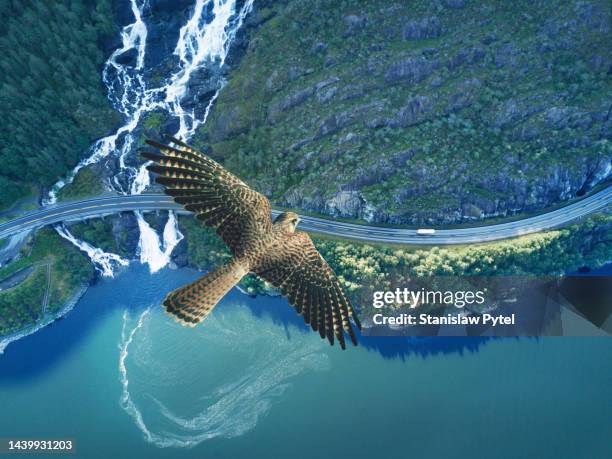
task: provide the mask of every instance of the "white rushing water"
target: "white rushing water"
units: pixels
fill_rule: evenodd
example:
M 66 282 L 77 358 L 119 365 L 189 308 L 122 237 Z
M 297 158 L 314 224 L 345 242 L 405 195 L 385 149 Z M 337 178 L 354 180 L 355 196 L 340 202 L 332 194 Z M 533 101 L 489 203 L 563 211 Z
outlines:
M 140 212 L 136 212 L 140 233 L 139 249 L 141 262 L 149 264 L 151 272 L 156 272 L 168 264 L 170 260 L 170 256 L 175 246 L 182 240 L 183 236 L 177 229 L 177 224 L 175 214 L 170 211 L 169 218 L 164 228 L 162 242 L 157 234 L 146 222 Z
M 124 124 L 114 133 L 95 142 L 86 158 L 81 161 L 68 176 L 54 185 L 45 204 L 54 204 L 57 200 L 57 193 L 66 183 L 71 183 L 78 171 L 84 167 L 114 156 L 118 159 L 120 171 L 108 185 L 121 194 L 140 194 L 149 186 L 150 180 L 145 163 L 137 167 L 130 166 L 127 160 L 134 155 L 135 132 L 143 116 L 155 110 L 161 110 L 178 119 L 179 129 L 174 135 L 183 140 L 189 140 L 199 126 L 204 123 L 223 83 L 219 80 L 217 90 L 199 119 L 194 110 L 185 110 L 181 105 L 188 92 L 188 84 L 196 71 L 210 64 L 222 66 L 225 62 L 231 43 L 246 16 L 252 9 L 253 0 L 247 0 L 236 13 L 236 0 L 196 0 L 191 16 L 181 29 L 173 54 L 178 57 L 177 68 L 157 87 L 149 87 L 145 78 L 147 27 L 144 19 L 147 0 L 130 0 L 131 11 L 135 21 L 121 30 L 122 45 L 111 54 L 104 67 L 102 78 L 108 92 L 108 97 L 112 104 L 124 117 Z M 169 263 L 172 250 L 184 238 L 178 229 L 176 217 L 171 212 L 161 239 L 146 221 L 141 212 L 135 212 L 140 231 L 139 250 L 140 262 L 148 264 L 151 272 L 155 272 Z M 74 237 L 66 228 L 62 227 L 59 233 L 89 255 L 97 269 L 105 276 L 112 276 L 115 268 L 122 264 L 116 260 L 117 255 L 106 253 Z M 136 64 L 123 64 L 120 58 L 136 49 Z M 127 180 L 120 180 L 120 176 L 124 176 Z
M 56 225 L 55 228 L 58 233 L 88 255 L 94 265 L 104 276 L 111 277 L 115 268 L 119 266 L 128 266 L 128 261 L 118 255 L 105 252 L 102 249 L 94 247 L 85 241 L 81 241 L 76 238 L 68 231 L 64 225 Z

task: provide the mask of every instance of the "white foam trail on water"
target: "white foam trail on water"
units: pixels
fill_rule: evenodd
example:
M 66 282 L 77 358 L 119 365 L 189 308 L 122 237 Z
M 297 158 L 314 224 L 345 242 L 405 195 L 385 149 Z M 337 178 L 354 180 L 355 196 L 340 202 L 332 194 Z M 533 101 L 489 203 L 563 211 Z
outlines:
M 101 248 L 96 248 L 87 243 L 88 242 L 81 241 L 74 237 L 64 225 L 56 225 L 55 228 L 58 233 L 88 255 L 97 270 L 105 277 L 113 277 L 114 273 L 114 269 L 118 266 L 126 266 L 130 263 L 125 259 L 115 254 L 104 252 Z
M 177 447 L 188 448 L 215 437 L 228 438 L 240 436 L 254 428 L 291 385 L 294 378 L 305 372 L 328 370 L 330 366 L 325 344 L 311 335 L 290 327 L 291 339 L 287 339 L 285 328 L 273 324 L 271 320 L 256 318 L 245 308 L 212 315 L 207 319 L 205 328 L 195 330 L 182 340 L 177 341 L 177 334 L 185 330 L 160 313 L 148 314 L 149 310 L 141 314 L 136 325 L 130 326 L 129 314 L 124 313 L 119 356 L 120 379 L 122 385 L 121 406 L 133 419 L 147 441 L 158 447 Z M 151 394 L 149 382 L 154 375 L 159 394 L 174 394 L 179 386 L 202 387 L 200 394 L 195 392 L 187 413 L 183 410 L 169 407 L 170 402 L 163 402 Z M 213 355 L 233 355 L 246 361 L 236 374 L 231 372 L 221 376 L 208 368 L 206 353 Z M 137 379 L 130 384 L 126 359 L 130 349 L 134 350 L 130 364 L 139 368 Z M 151 345 L 166 349 L 164 343 L 166 339 L 172 342 L 171 351 L 165 354 Z M 146 391 L 137 390 L 131 395 L 130 388 L 143 382 Z M 195 349 L 203 349 L 196 362 L 190 351 Z M 206 384 L 212 384 L 213 390 L 205 389 Z M 151 333 L 155 333 L 155 341 L 148 338 Z
M 148 264 L 151 272 L 154 273 L 160 270 L 170 262 L 170 256 L 173 250 L 183 238 L 182 234 L 177 228 L 177 224 L 176 217 L 174 212 L 169 212 L 169 218 L 164 228 L 163 235 L 163 242 L 160 242 L 160 238 L 157 234 L 144 219 L 141 212 L 137 211 L 136 214 L 140 232 L 140 239 L 138 249 L 140 256 L 140 262 Z
M 205 123 L 211 108 L 224 82 L 219 80 L 217 90 L 207 106 L 202 119 L 198 119 L 194 111 L 187 111 L 180 105 L 187 94 L 189 81 L 196 70 L 213 62 L 220 66 L 224 65 L 231 42 L 252 8 L 253 0 L 247 0 L 237 14 L 235 10 L 235 0 L 196 0 L 192 16 L 181 29 L 174 53 L 179 59 L 178 70 L 171 74 L 160 87 L 148 88 L 144 76 L 147 30 L 143 17 L 146 1 L 130 0 L 134 22 L 121 30 L 122 46 L 113 52 L 104 67 L 102 79 L 108 89 L 108 97 L 113 105 L 125 118 L 125 123 L 113 134 L 99 140 L 92 146 L 89 156 L 82 160 L 67 177 L 57 182 L 50 192 L 45 204 L 54 204 L 57 200 L 57 193 L 66 183 L 71 183 L 79 170 L 113 155 L 118 156 L 121 172 L 127 176 L 127 190 L 116 175 L 110 184 L 116 191 L 125 194 L 141 194 L 151 183 L 145 164 L 138 167 L 127 166 L 126 160 L 132 152 L 135 138 L 133 134 L 143 115 L 155 110 L 161 109 L 178 118 L 180 127 L 175 136 L 187 141 L 199 126 Z M 165 228 L 163 242 L 153 235 L 154 231 L 143 218 L 141 213 L 135 213 L 141 230 L 139 244 L 142 263 L 148 263 L 152 273 L 169 263 L 168 248 L 173 248 L 181 238 L 175 218 L 170 219 L 175 226 Z M 131 66 L 119 63 L 120 56 L 135 49 L 137 53 L 136 66 Z M 212 19 L 208 24 L 204 16 L 212 4 Z
M 128 349 L 136 333 L 142 326 L 151 309 L 151 306 L 140 314 L 136 325 L 128 334 L 127 327 L 129 316 L 128 312 L 124 310 L 123 319 L 123 323 L 121 335 L 121 340 L 119 344 L 120 355 L 119 358 L 119 369 L 120 379 L 122 386 L 122 392 L 120 400 L 120 406 L 134 418 L 138 426 L 144 434 L 147 441 L 151 442 L 153 438 L 151 434 L 146 427 L 141 414 L 131 399 L 129 391 L 129 380 L 127 376 L 127 370 L 125 362 L 128 355 Z

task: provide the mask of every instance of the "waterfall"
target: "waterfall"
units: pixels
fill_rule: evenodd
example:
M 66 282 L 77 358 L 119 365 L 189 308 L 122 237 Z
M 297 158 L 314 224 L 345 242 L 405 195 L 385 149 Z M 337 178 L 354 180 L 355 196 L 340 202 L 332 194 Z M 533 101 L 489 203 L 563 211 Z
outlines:
M 179 120 L 179 129 L 174 135 L 183 140 L 189 140 L 199 126 L 205 123 L 209 112 L 224 82 L 219 79 L 215 94 L 208 103 L 203 114 L 199 119 L 194 110 L 185 110 L 181 104 L 188 92 L 188 84 L 195 71 L 209 64 L 224 65 L 231 43 L 253 5 L 253 0 L 247 0 L 236 13 L 236 0 L 196 0 L 191 16 L 180 30 L 178 39 L 173 54 L 178 57 L 178 67 L 157 87 L 148 87 L 145 77 L 145 66 L 147 27 L 143 18 L 147 0 L 129 0 L 134 22 L 124 27 L 121 32 L 122 46 L 115 50 L 105 64 L 102 74 L 102 80 L 107 89 L 107 96 L 113 106 L 124 118 L 124 124 L 114 133 L 95 142 L 90 149 L 89 155 L 78 164 L 68 176 L 55 184 L 44 204 L 54 204 L 57 200 L 57 193 L 66 183 L 71 183 L 78 171 L 84 167 L 114 156 L 118 159 L 120 170 L 108 185 L 114 190 L 123 194 L 141 194 L 150 183 L 146 163 L 134 168 L 125 161 L 133 155 L 134 133 L 143 115 L 159 108 Z M 168 264 L 173 249 L 183 237 L 178 229 L 176 217 L 171 211 L 161 239 L 144 219 L 141 212 L 135 212 L 140 232 L 139 247 L 140 262 L 148 264 L 151 272 L 155 272 Z M 58 233 L 87 253 L 98 270 L 104 275 L 112 275 L 114 269 L 119 263 L 113 262 L 118 255 L 106 253 L 76 238 L 64 227 L 58 227 Z M 135 64 L 121 63 L 119 57 L 136 49 Z M 211 10 L 212 19 L 207 23 L 207 12 Z M 107 264 L 100 260 L 111 260 Z
M 97 269 L 105 276 L 112 277 L 114 269 L 118 266 L 127 266 L 129 262 L 118 255 L 104 252 L 102 249 L 94 247 L 87 243 L 76 238 L 62 225 L 57 225 L 55 228 L 60 235 L 71 242 L 81 250 L 87 254 Z
M 181 101 L 186 94 L 187 86 L 193 72 L 202 66 L 209 60 L 213 61 L 218 60 L 219 66 L 223 66 L 228 53 L 230 44 L 252 6 L 253 0 L 248 0 L 238 14 L 233 23 L 231 21 L 234 15 L 235 1 L 229 1 L 223 2 L 216 0 L 213 7 L 214 18 L 210 24 L 202 28 L 201 21 L 204 7 L 208 2 L 204 0 L 197 0 L 193 15 L 186 24 L 180 29 L 179 38 L 174 53 L 180 59 L 179 70 L 171 77 L 166 89 L 166 95 L 165 102 L 172 113 L 179 117 L 180 127 L 176 137 L 183 139 L 187 139 L 191 137 L 199 125 L 206 121 L 207 110 L 204 119 L 198 120 L 193 112 L 187 113 L 181 107 Z M 211 101 L 215 102 L 216 94 Z
M 140 255 L 141 262 L 148 264 L 151 272 L 155 272 L 167 265 L 170 260 L 170 256 L 175 246 L 183 239 L 183 235 L 178 231 L 175 214 L 170 212 L 168 220 L 164 228 L 162 242 L 157 234 L 144 219 L 141 212 L 136 212 L 140 233 L 140 238 L 138 250 Z

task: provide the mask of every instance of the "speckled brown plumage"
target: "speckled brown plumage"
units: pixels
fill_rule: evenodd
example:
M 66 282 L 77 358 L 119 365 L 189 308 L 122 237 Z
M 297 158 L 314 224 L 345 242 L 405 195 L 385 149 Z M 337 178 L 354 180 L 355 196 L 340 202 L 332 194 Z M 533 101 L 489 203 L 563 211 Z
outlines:
M 360 323 L 350 302 L 333 271 L 316 249 L 306 232 L 295 231 L 299 218 L 294 212 L 280 214 L 272 223 L 270 202 L 266 198 L 210 158 L 177 139 L 168 136 L 172 146 L 152 141 L 146 143 L 157 148 L 159 152 L 143 151 L 141 155 L 154 162 L 147 169 L 157 174 L 156 182 L 165 186 L 165 191 L 206 225 L 215 228 L 234 256 L 229 262 L 190 284 L 169 293 L 163 303 L 166 310 L 184 325 L 194 326 L 203 321 L 216 304 L 246 273 L 251 272 L 278 288 L 312 328 L 333 345 L 335 339 L 345 349 L 345 332 L 356 346 L 357 340 L 351 320 L 361 329 Z

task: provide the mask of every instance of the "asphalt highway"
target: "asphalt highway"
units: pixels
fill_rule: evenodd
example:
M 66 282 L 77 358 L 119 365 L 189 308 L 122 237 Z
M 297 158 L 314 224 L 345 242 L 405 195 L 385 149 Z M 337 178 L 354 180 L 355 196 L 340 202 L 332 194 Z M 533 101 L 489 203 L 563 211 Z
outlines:
M 477 243 L 510 238 L 563 226 L 575 220 L 602 209 L 612 203 L 612 185 L 605 189 L 574 203 L 546 213 L 510 222 L 490 225 L 436 230 L 433 234 L 419 235 L 416 229 L 397 228 L 346 223 L 330 219 L 302 216 L 298 228 L 306 231 L 365 241 L 400 244 L 441 245 Z M 184 212 L 179 204 L 174 203 L 170 197 L 160 194 L 144 194 L 140 195 L 105 196 L 79 201 L 60 203 L 27 213 L 17 218 L 0 224 L 0 240 L 17 233 L 64 221 L 74 221 L 126 211 L 176 210 Z M 273 216 L 277 215 L 281 211 L 273 210 Z

